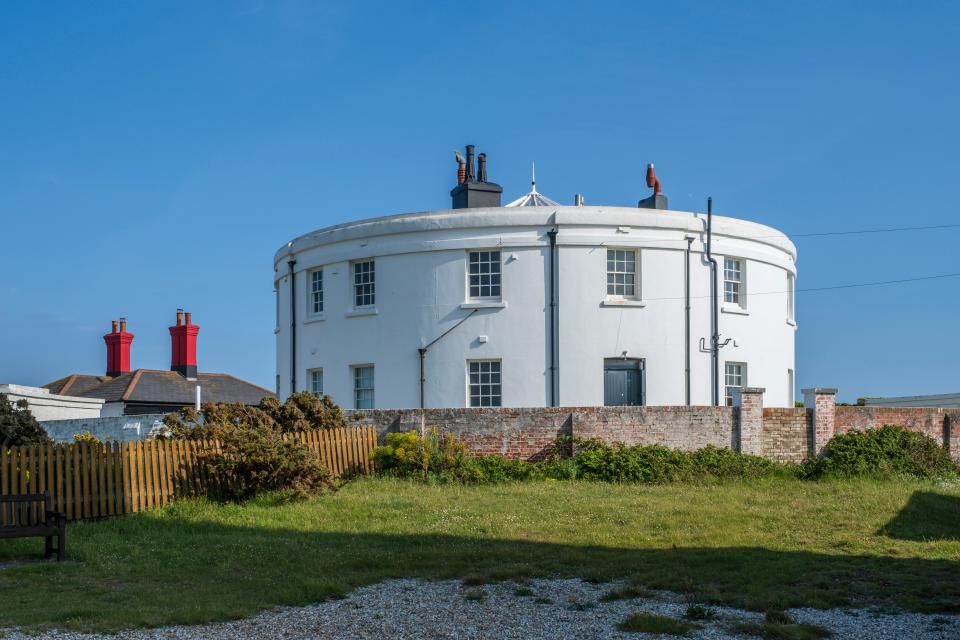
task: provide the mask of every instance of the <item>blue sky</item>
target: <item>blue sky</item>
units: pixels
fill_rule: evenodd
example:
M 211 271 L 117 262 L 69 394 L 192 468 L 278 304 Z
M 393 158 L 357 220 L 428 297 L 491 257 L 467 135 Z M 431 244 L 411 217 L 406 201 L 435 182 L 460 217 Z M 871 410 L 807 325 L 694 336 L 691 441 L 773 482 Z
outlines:
M 527 190 L 530 161 L 536 160 L 540 190 L 565 203 L 581 191 L 592 204 L 633 204 L 644 194 L 644 163 L 655 162 L 673 209 L 701 210 L 711 194 L 718 213 L 751 219 L 794 233 L 956 223 L 960 220 L 955 187 L 960 137 L 960 43 L 955 36 L 958 6 L 947 2 L 755 2 L 334 3 L 237 1 L 233 2 L 7 3 L 0 21 L 0 209 L 4 241 L 0 257 L 0 382 L 41 384 L 71 372 L 101 373 L 109 320 L 125 314 L 135 335 L 132 366 L 167 368 L 174 309 L 189 308 L 200 326 L 200 370 L 230 372 L 271 388 L 275 377 L 271 256 L 283 242 L 310 229 L 363 217 L 447 207 L 453 174 L 452 148 L 473 141 L 490 156 L 490 173 L 512 199 Z M 841 397 L 959 391 L 960 342 L 952 331 L 960 314 L 960 278 L 905 285 L 798 294 L 797 386 L 838 386 Z M 801 288 L 958 272 L 956 229 L 797 239 Z

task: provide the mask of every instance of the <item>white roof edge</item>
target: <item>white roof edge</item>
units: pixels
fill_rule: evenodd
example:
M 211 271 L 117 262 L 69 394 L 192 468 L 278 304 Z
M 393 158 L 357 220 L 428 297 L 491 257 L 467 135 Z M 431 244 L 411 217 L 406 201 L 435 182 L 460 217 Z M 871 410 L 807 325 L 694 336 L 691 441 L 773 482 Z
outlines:
M 629 226 L 635 228 L 661 229 L 697 233 L 703 233 L 706 223 L 706 213 L 618 206 L 586 206 L 561 205 L 545 207 L 540 206 L 451 209 L 406 213 L 363 219 L 326 227 L 298 236 L 278 249 L 274 257 L 275 268 L 290 257 L 306 249 L 342 241 L 384 235 L 454 228 L 480 228 L 494 226 Z M 786 234 L 770 226 L 743 219 L 714 215 L 714 235 L 758 241 L 783 251 L 796 260 L 796 247 Z

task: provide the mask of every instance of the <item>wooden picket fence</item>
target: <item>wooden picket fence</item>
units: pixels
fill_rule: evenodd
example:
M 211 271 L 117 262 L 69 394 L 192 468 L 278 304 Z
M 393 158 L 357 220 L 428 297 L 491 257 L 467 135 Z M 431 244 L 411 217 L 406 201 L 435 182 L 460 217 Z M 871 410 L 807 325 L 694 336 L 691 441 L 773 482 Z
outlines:
M 154 440 L 131 442 L 52 444 L 16 447 L 5 450 L 0 446 L 0 495 L 17 495 L 50 492 L 55 510 L 65 513 L 68 520 L 80 520 L 126 514 L 162 506 L 180 497 L 201 495 L 218 479 L 210 477 L 201 461 L 204 451 L 220 449 L 219 441 Z M 337 478 L 373 472 L 369 454 L 377 442 L 376 430 L 371 427 L 355 427 L 285 434 L 284 438 L 305 444 Z

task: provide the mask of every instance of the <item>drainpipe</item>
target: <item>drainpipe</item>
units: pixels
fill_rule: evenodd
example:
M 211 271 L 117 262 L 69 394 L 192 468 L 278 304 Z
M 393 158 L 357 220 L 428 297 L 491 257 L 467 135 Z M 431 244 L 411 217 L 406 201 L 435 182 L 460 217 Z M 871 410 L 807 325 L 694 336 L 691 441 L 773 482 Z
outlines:
M 550 330 L 549 334 L 550 344 L 550 395 L 550 406 L 558 406 L 557 397 L 557 356 L 556 329 L 556 314 L 557 310 L 555 281 L 557 264 L 556 241 L 558 229 L 555 227 L 547 232 L 550 240 L 550 275 L 549 282 Z
M 691 361 L 690 332 L 691 328 L 690 315 L 691 308 L 690 303 L 690 262 L 691 246 L 694 238 L 690 235 L 686 236 L 687 246 L 685 252 L 684 274 L 685 280 L 685 401 L 687 406 L 691 406 Z
M 711 354 L 712 376 L 712 404 L 715 406 L 719 405 L 719 330 L 718 324 L 719 318 L 719 306 L 717 286 L 717 273 L 718 265 L 717 261 L 712 255 L 712 197 L 708 197 L 707 210 L 707 240 L 706 251 L 707 259 L 710 263 L 711 273 L 711 316 L 712 326 L 710 350 Z
M 290 259 L 288 263 L 290 282 L 290 294 L 291 304 L 290 308 L 291 316 L 290 367 L 291 385 L 290 394 L 292 395 L 296 390 L 296 328 L 295 275 L 294 267 L 296 263 L 296 259 Z

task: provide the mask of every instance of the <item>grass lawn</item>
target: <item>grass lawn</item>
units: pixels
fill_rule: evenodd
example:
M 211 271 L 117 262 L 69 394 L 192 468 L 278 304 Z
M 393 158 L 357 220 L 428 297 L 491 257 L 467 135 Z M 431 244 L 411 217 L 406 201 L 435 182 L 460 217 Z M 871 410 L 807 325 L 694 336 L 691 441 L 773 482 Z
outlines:
M 746 484 L 641 486 L 570 482 L 534 482 L 482 487 L 434 486 L 382 479 L 363 479 L 346 484 L 339 492 L 300 503 L 276 505 L 264 500 L 241 506 L 223 506 L 201 501 L 182 501 L 163 510 L 68 527 L 68 563 L 29 564 L 0 568 L 0 626 L 59 627 L 101 631 L 247 616 L 269 606 L 303 604 L 341 595 L 360 585 L 398 577 L 493 579 L 533 576 L 576 576 L 594 580 L 629 579 L 638 586 L 683 591 L 700 601 L 731 604 L 761 610 L 802 606 L 874 606 L 923 611 L 960 611 L 960 485 L 912 481 L 804 482 L 784 479 Z M 43 540 L 0 541 L 0 563 L 39 555 Z

